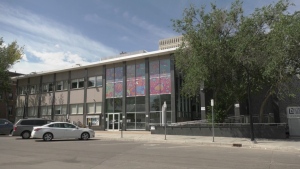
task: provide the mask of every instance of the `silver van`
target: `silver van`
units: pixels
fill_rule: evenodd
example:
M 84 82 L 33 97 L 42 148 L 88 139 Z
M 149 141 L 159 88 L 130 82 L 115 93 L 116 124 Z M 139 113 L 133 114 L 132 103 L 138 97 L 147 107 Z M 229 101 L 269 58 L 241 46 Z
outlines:
M 21 119 L 17 122 L 15 124 L 13 129 L 12 136 L 20 136 L 24 139 L 26 139 L 30 138 L 33 127 L 37 126 L 41 126 L 52 122 L 54 121 L 46 119 L 40 118 L 29 118 L 27 119 Z

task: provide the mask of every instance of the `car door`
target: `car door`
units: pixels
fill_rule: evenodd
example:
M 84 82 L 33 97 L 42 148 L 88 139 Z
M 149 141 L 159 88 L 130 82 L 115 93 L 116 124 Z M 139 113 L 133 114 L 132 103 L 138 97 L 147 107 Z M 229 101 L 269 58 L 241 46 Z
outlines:
M 9 124 L 8 121 L 4 120 L 5 119 L 0 119 L 0 134 L 9 134 L 10 132 Z
M 81 132 L 80 128 L 79 130 L 78 127 L 69 123 L 64 123 L 65 129 L 65 135 L 69 138 L 80 138 Z
M 65 128 L 63 124 L 64 123 L 57 123 L 49 125 L 49 133 L 50 131 L 53 135 L 54 139 L 58 139 L 65 138 Z

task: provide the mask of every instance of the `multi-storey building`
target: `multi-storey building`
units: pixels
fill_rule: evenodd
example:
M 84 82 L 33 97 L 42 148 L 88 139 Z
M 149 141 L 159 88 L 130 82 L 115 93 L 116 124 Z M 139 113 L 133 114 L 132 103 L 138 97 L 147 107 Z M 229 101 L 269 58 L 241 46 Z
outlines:
M 210 95 L 205 93 L 199 89 L 199 95 L 192 98 L 184 98 L 180 93 L 180 88 L 182 84 L 181 74 L 176 71 L 174 61 L 175 57 L 174 55 L 176 48 L 182 39 L 182 36 L 174 38 L 166 39 L 159 41 L 159 50 L 151 52 L 142 51 L 130 53 L 126 53 L 122 52 L 119 56 L 109 57 L 88 65 L 78 65 L 74 67 L 51 71 L 37 72 L 12 78 L 16 83 L 18 87 L 18 92 L 16 104 L 16 120 L 27 117 L 41 117 L 51 119 L 57 121 L 69 121 L 83 126 L 90 125 L 93 129 L 112 130 L 119 130 L 121 127 L 126 130 L 149 130 L 151 125 L 158 125 L 162 123 L 162 106 L 166 101 L 167 107 L 166 111 L 168 123 L 174 123 L 183 121 L 198 120 L 206 119 L 207 111 L 206 107 L 210 105 Z M 276 123 L 287 122 L 286 108 L 291 105 L 287 103 L 282 104 L 273 111 L 272 101 L 268 101 L 269 107 L 265 117 L 269 123 L 275 122 Z M 235 106 L 234 110 L 229 115 L 233 117 L 244 117 L 242 123 L 248 123 L 245 104 L 241 104 L 241 106 Z M 258 118 L 260 102 L 253 101 L 251 107 L 254 113 Z M 276 112 L 273 115 L 270 111 Z

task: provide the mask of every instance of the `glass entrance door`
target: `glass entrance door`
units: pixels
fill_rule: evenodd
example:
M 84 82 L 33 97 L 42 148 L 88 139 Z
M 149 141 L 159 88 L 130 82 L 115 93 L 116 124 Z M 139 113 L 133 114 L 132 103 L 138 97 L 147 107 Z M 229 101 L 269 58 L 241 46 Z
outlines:
M 120 123 L 119 125 L 120 118 L 120 114 L 118 113 L 109 113 L 107 117 L 108 117 L 107 129 L 110 130 L 119 130 L 119 127 Z

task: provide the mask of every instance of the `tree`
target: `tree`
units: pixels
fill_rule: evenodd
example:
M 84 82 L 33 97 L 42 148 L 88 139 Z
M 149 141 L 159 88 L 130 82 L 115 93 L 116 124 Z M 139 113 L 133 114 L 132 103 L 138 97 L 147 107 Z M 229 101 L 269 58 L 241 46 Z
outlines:
M 268 90 L 265 101 L 272 95 L 284 96 L 283 91 L 287 91 L 284 84 L 294 75 L 299 65 L 299 49 L 300 31 L 298 30 L 300 22 L 298 13 L 291 14 L 287 13 L 287 9 L 291 5 L 288 0 L 281 0 L 274 4 L 255 9 L 252 14 L 245 16 L 242 7 L 242 2 L 236 0 L 231 6 L 229 10 L 217 8 L 216 4 L 211 4 L 211 12 L 205 12 L 205 6 L 198 9 L 193 5 L 183 11 L 183 19 L 173 20 L 174 30 L 183 34 L 183 42 L 180 48 L 176 52 L 175 65 L 177 69 L 184 74 L 184 81 L 182 91 L 186 96 L 195 96 L 199 91 L 201 82 L 205 84 L 205 91 L 212 91 L 215 102 L 215 112 L 221 117 L 218 122 L 222 122 L 234 103 L 244 101 L 247 97 L 248 76 L 251 94 L 260 92 L 267 86 Z
M 16 41 L 12 42 L 11 44 L 5 45 L 3 40 L 4 39 L 0 38 L 0 94 L 4 94 L 4 100 L 8 105 L 8 100 L 9 100 L 7 95 L 10 91 L 11 93 L 11 83 L 10 74 L 8 70 L 16 61 L 22 58 L 23 51 L 23 47 L 20 47 L 18 46 Z

